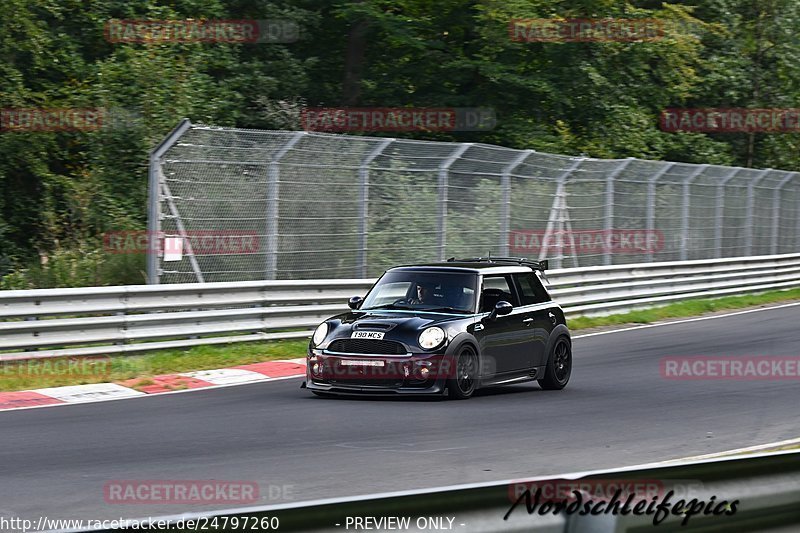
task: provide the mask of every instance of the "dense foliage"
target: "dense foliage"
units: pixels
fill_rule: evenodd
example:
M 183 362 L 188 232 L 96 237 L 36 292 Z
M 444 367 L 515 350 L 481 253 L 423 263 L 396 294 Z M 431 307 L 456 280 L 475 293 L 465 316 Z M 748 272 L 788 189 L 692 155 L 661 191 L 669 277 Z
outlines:
M 793 107 L 800 93 L 800 71 L 797 66 L 800 7 L 795 0 L 636 0 L 281 0 L 0 0 L 0 108 L 105 108 L 113 111 L 112 120 L 97 132 L 0 132 L 0 274 L 0 288 L 142 282 L 141 258 L 125 256 L 107 257 L 98 251 L 103 231 L 144 228 L 148 151 L 184 116 L 201 123 L 258 128 L 297 128 L 297 110 L 303 106 L 397 106 L 482 107 L 495 109 L 498 122 L 492 131 L 443 134 L 408 133 L 414 137 L 445 140 L 476 141 L 549 152 L 604 157 L 633 157 L 792 169 L 800 168 L 797 134 L 676 134 L 659 130 L 658 113 L 666 107 Z M 287 44 L 185 43 L 112 43 L 103 32 L 109 19 L 188 19 L 286 19 L 300 26 L 300 40 Z M 627 42 L 513 42 L 508 35 L 509 19 L 552 17 L 601 18 L 657 18 L 665 21 L 666 34 L 660 40 Z

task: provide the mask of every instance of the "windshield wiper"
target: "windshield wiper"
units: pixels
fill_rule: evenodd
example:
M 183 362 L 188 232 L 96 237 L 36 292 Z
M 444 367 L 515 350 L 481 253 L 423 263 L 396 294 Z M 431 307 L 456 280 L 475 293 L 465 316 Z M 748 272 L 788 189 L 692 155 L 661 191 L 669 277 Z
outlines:
M 390 304 L 385 304 L 367 308 L 362 308 L 358 310 L 365 311 L 385 309 L 411 309 L 414 307 L 408 306 L 403 306 L 394 303 Z
M 447 312 L 456 313 L 460 314 L 469 313 L 469 311 L 452 307 L 436 307 L 432 308 L 417 308 L 421 311 L 440 312 Z

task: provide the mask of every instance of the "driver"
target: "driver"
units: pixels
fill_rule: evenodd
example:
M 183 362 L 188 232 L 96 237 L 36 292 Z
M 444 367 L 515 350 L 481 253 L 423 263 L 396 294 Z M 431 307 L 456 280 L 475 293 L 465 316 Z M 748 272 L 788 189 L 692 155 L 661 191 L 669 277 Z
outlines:
M 428 304 L 432 303 L 432 299 L 433 293 L 432 287 L 428 284 L 417 282 L 416 287 L 416 296 L 411 298 L 409 301 L 410 304 Z

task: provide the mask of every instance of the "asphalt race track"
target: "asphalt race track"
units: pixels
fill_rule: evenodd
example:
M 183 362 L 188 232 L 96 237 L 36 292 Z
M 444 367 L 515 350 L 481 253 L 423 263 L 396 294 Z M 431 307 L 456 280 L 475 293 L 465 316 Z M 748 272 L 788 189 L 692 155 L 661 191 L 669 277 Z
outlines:
M 799 437 L 797 381 L 674 381 L 661 378 L 658 361 L 664 356 L 740 356 L 755 355 L 796 356 L 800 350 L 800 310 L 799 306 L 575 339 L 574 369 L 570 385 L 562 392 L 544 392 L 534 383 L 485 392 L 466 402 L 415 400 L 324 400 L 299 389 L 300 379 L 83 405 L 0 412 L 0 516 L 100 519 L 200 511 L 203 507 L 106 504 L 103 486 L 112 480 L 242 480 L 258 482 L 264 503 L 277 503 L 540 475 L 653 462 Z

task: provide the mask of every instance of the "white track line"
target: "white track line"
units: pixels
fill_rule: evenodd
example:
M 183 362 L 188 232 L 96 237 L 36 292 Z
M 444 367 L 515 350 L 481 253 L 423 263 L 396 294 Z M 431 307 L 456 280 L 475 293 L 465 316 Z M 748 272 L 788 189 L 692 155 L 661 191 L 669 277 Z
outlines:
M 795 445 L 800 445 L 800 437 L 792 439 L 770 443 L 741 448 L 707 454 L 699 455 L 653 463 L 655 465 L 669 465 L 719 458 L 730 457 L 781 447 Z
M 659 322 L 651 324 L 646 324 L 613 330 L 578 335 L 571 337 L 574 339 L 629 331 L 678 324 L 729 317 L 758 312 L 797 306 L 800 306 L 800 302 L 792 302 L 794 303 L 783 304 L 775 306 L 759 308 L 709 316 L 704 316 L 686 319 L 677 320 L 665 322 Z

